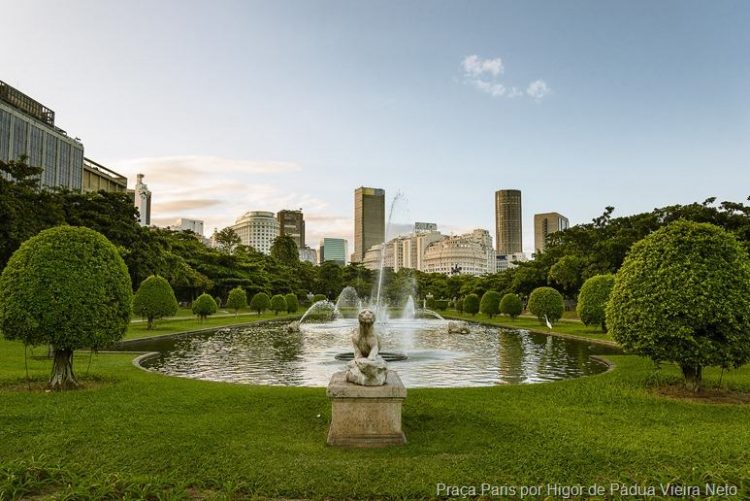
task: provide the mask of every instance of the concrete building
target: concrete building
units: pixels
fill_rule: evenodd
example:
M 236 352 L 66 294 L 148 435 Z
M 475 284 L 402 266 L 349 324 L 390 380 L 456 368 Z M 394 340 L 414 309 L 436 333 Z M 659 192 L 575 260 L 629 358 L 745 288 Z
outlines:
M 279 225 L 279 231 L 281 236 L 286 235 L 292 237 L 300 250 L 306 247 L 305 238 L 305 223 L 302 209 L 297 210 L 283 210 L 277 213 L 277 218 Z
M 368 249 L 375 245 L 383 243 L 385 239 L 385 190 L 366 187 L 360 187 L 355 190 L 354 211 L 354 246 L 353 261 L 362 262 Z
M 80 191 L 83 187 L 84 163 L 84 147 L 80 140 L 68 137 L 67 133 L 55 125 L 55 112 L 14 88 L 0 81 L 0 161 L 18 160 L 23 155 L 27 156 L 29 165 L 42 168 L 41 186 L 49 188 L 60 187 Z M 0 175 L 7 176 L 6 172 Z
M 270 250 L 274 240 L 280 233 L 279 224 L 273 212 L 259 211 L 250 211 L 241 216 L 232 227 L 240 238 L 243 245 L 250 246 L 256 250 L 265 254 L 270 254 Z
M 507 189 L 509 190 L 500 190 L 495 192 L 496 246 L 496 255 L 509 255 L 522 252 L 522 213 L 521 190 Z
M 348 243 L 346 239 L 332 238 L 324 238 L 320 240 L 319 253 L 318 255 L 320 264 L 327 261 L 333 261 L 342 266 L 346 266 L 346 260 Z
M 171 228 L 178 231 L 190 231 L 200 236 L 204 236 L 204 221 L 200 220 L 191 219 L 183 218 L 178 218 L 175 223 Z
M 319 264 L 318 263 L 318 254 L 316 250 L 309 247 L 304 247 L 299 249 L 299 257 L 300 261 L 304 261 L 309 262 L 315 265 Z
M 487 230 L 477 229 L 468 234 L 446 238 L 427 246 L 424 257 L 424 263 L 422 271 L 430 273 L 483 275 L 496 272 L 496 256 L 493 248 L 491 235 Z
M 127 178 L 92 160 L 84 157 L 83 166 L 83 172 L 82 191 L 86 192 L 97 191 L 101 191 L 123 193 L 127 193 Z
M 524 253 L 516 253 L 509 255 L 496 255 L 496 271 L 499 272 L 504 271 L 508 269 L 517 267 L 519 262 L 529 261 L 527 257 Z
M 539 253 L 544 251 L 546 247 L 546 240 L 548 235 L 555 232 L 564 230 L 569 227 L 569 222 L 567 218 L 560 214 L 555 212 L 549 213 L 535 214 L 534 219 L 535 252 Z
M 424 257 L 427 247 L 433 243 L 448 238 L 437 231 L 437 225 L 429 223 L 428 230 L 422 229 L 424 223 L 416 223 L 415 232 L 409 235 L 400 236 L 393 239 L 383 245 L 382 243 L 371 247 L 366 253 L 362 262 L 367 269 L 379 269 L 382 249 L 385 249 L 384 266 L 392 268 L 397 271 L 403 268 L 422 270 L 424 266 Z
M 137 181 L 134 189 L 127 191 L 133 201 L 135 206 L 138 210 L 138 221 L 143 226 L 150 226 L 151 222 L 151 202 L 152 194 L 145 183 L 143 183 L 144 175 L 139 173 L 137 176 Z

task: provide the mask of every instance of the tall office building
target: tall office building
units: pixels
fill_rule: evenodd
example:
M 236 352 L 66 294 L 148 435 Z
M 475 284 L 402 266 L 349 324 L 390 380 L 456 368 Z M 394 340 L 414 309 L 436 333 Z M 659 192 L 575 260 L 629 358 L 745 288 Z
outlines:
M 94 161 L 84 157 L 83 168 L 83 175 L 82 192 L 100 191 L 122 193 L 127 192 L 127 178 L 104 166 Z
M 382 244 L 385 239 L 385 190 L 366 187 L 360 187 L 355 190 L 354 211 L 354 248 L 353 261 L 362 262 L 366 253 L 373 245 Z
M 550 213 L 536 214 L 534 218 L 535 252 L 543 252 L 546 247 L 546 240 L 548 235 L 555 232 L 564 230 L 569 227 L 569 222 L 567 218 L 560 214 L 555 212 Z
M 283 210 L 277 213 L 277 218 L 279 225 L 279 233 L 281 237 L 286 235 L 292 237 L 297 245 L 298 249 L 302 249 L 306 247 L 305 240 L 305 223 L 302 211 L 302 209 L 297 210 Z
M 20 156 L 26 155 L 28 164 L 43 169 L 40 180 L 43 187 L 59 187 L 75 190 L 82 190 L 84 166 L 84 148 L 80 140 L 68 137 L 67 133 L 55 125 L 55 112 L 14 88 L 0 81 L 0 161 L 18 160 Z
M 521 190 L 500 190 L 495 192 L 496 243 L 496 255 L 509 255 L 522 252 L 522 215 Z
M 139 173 L 137 176 L 137 181 L 134 189 L 129 191 L 133 199 L 134 204 L 139 213 L 138 221 L 143 226 L 150 226 L 151 220 L 151 193 L 147 186 L 143 181 L 144 175 Z
M 346 265 L 347 245 L 347 240 L 335 238 L 322 238 L 320 242 L 319 252 L 318 256 L 321 264 L 327 261 L 333 261 L 342 266 Z
M 232 227 L 240 238 L 243 245 L 252 247 L 256 250 L 265 254 L 270 254 L 270 250 L 274 240 L 279 234 L 279 224 L 273 212 L 259 211 L 250 211 L 241 216 Z

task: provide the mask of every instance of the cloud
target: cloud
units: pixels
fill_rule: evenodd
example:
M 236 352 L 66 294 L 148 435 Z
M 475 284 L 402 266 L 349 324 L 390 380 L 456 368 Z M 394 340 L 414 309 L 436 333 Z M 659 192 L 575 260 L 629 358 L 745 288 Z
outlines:
M 530 83 L 524 91 L 515 86 L 508 87 L 504 82 L 500 81 L 500 76 L 504 74 L 505 68 L 501 58 L 483 58 L 475 54 L 464 57 L 462 63 L 464 83 L 474 87 L 478 90 L 495 98 L 515 98 L 528 97 L 539 102 L 552 91 L 544 80 L 537 80 Z
M 526 91 L 529 96 L 536 100 L 540 100 L 550 93 L 550 90 L 545 81 L 541 80 L 537 80 L 530 83 Z
M 462 63 L 465 74 L 475 77 L 479 77 L 484 74 L 488 74 L 496 77 L 504 71 L 504 66 L 500 57 L 492 59 L 483 59 L 477 55 L 471 55 L 465 57 Z

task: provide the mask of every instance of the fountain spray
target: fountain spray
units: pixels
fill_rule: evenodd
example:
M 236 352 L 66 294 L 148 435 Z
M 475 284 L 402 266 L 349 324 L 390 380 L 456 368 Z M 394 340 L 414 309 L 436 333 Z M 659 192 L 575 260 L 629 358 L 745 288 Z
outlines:
M 382 311 L 380 301 L 383 282 L 383 273 L 385 257 L 386 245 L 387 239 L 390 231 L 392 216 L 393 216 L 394 208 L 398 200 L 403 198 L 402 192 L 397 192 L 390 204 L 389 213 L 385 230 L 384 240 L 382 244 L 381 251 L 378 280 L 376 294 L 376 300 L 375 304 L 376 312 L 376 316 L 380 316 Z

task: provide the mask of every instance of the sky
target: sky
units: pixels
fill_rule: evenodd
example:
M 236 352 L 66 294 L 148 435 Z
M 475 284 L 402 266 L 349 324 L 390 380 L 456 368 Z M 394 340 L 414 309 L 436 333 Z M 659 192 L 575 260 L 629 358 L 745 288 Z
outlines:
M 572 224 L 587 223 L 611 204 L 619 216 L 715 196 L 722 200 L 744 201 L 750 192 L 750 2 L 744 1 L 436 1 L 227 1 L 2 0 L 0 78 L 56 111 L 56 124 L 84 142 L 86 156 L 127 176 L 131 187 L 140 171 L 153 194 L 152 222 L 165 226 L 179 217 L 205 219 L 207 233 L 231 224 L 247 210 L 304 209 L 308 244 L 314 247 L 322 236 L 347 238 L 353 251 L 353 191 L 360 185 L 384 188 L 388 199 L 401 193 L 392 218 L 395 234 L 417 221 L 435 222 L 445 234 L 486 227 L 494 235 L 494 190 L 511 188 L 523 190 L 524 250 L 533 250 L 533 214 L 554 211 L 567 215 Z

